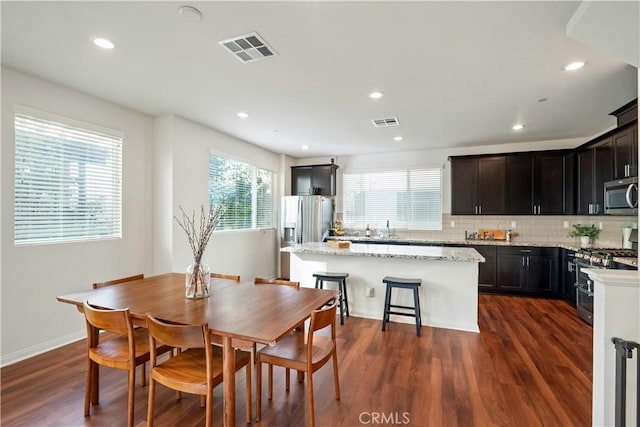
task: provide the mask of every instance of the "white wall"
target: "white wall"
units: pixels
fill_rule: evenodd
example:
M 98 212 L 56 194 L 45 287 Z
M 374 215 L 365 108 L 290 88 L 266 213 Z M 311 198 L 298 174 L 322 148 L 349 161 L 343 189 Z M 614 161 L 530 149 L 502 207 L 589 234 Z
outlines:
M 1 291 L 2 344 L 0 364 L 4 365 L 19 359 L 54 347 L 85 335 L 84 320 L 74 308 L 56 301 L 56 296 L 90 288 L 92 282 L 142 272 L 151 273 L 151 237 L 150 212 L 151 184 L 145 160 L 152 145 L 152 119 L 148 116 L 72 90 L 2 67 L 2 125 L 1 160 L 2 188 L 0 201 L 2 214 Z M 119 240 L 15 247 L 13 243 L 13 202 L 14 142 L 13 117 L 15 105 L 21 105 L 105 127 L 124 131 L 123 158 L 123 238 Z
M 155 175 L 170 174 L 172 179 L 155 179 L 154 222 L 154 240 L 159 243 L 154 249 L 154 274 L 172 271 L 183 272 L 193 259 L 185 233 L 166 212 L 179 215 L 179 205 L 189 212 L 207 204 L 208 157 L 211 150 L 223 155 L 254 164 L 262 168 L 278 172 L 282 161 L 281 156 L 225 134 L 176 116 L 166 116 L 155 119 L 156 134 L 156 140 L 165 142 L 154 146 Z M 273 276 L 277 274 L 278 242 L 276 228 L 268 230 L 252 231 L 214 231 L 203 258 L 213 271 L 228 274 L 238 274 L 243 278 L 252 278 L 256 276 Z M 276 180 L 276 200 L 280 200 L 279 185 Z

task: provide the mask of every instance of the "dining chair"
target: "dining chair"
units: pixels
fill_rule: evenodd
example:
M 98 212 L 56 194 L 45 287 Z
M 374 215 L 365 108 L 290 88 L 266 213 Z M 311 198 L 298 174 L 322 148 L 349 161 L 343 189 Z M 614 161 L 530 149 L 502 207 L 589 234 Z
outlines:
M 265 347 L 257 352 L 256 419 L 260 421 L 261 409 L 262 362 L 268 364 L 268 399 L 272 400 L 273 390 L 273 365 L 306 372 L 308 377 L 307 384 L 309 415 L 309 423 L 311 427 L 315 426 L 314 402 L 313 393 L 313 373 L 323 366 L 329 359 L 333 359 L 334 384 L 336 400 L 340 400 L 338 368 L 336 348 L 336 313 L 337 301 L 333 300 L 332 304 L 311 312 L 310 326 L 305 338 L 304 332 L 300 332 L 289 335 L 274 345 Z M 316 332 L 330 327 L 331 337 L 316 334 Z
M 135 275 L 103 282 L 97 282 L 92 284 L 92 289 L 96 289 L 108 286 L 120 284 L 125 283 L 130 281 L 139 280 L 144 278 L 144 274 L 139 274 Z
M 99 398 L 99 386 L 98 382 L 100 365 L 128 371 L 128 393 L 127 426 L 133 426 L 135 393 L 135 369 L 137 365 L 143 364 L 150 359 L 150 352 L 148 334 L 144 328 L 134 329 L 129 309 L 120 309 L 114 310 L 97 308 L 84 300 L 83 309 L 86 321 L 87 335 L 87 351 L 85 385 L 84 415 L 89 417 L 91 403 L 98 404 Z M 99 330 L 105 330 L 118 336 L 101 341 Z M 154 351 L 157 355 L 173 350 L 168 346 L 162 346 Z
M 97 289 L 109 286 L 122 284 L 131 281 L 140 280 L 144 278 L 144 274 L 140 273 L 135 275 L 130 276 L 111 280 L 103 282 L 96 282 L 92 284 L 92 289 Z M 141 383 L 143 387 L 146 385 L 146 364 L 142 364 L 140 373 L 141 377 Z
M 238 275 L 231 275 L 216 273 L 210 273 L 210 277 L 213 278 L 224 279 L 228 280 L 232 280 L 236 282 L 239 282 L 240 280 L 240 276 Z
M 166 323 L 147 314 L 148 331 L 151 344 L 155 345 L 162 344 L 185 349 L 173 357 L 158 364 L 157 353 L 152 346 L 150 363 L 151 369 L 150 377 L 148 403 L 147 426 L 152 427 L 154 419 L 156 382 L 179 392 L 183 392 L 205 396 L 205 421 L 207 427 L 212 426 L 213 410 L 213 389 L 223 381 L 223 357 L 222 348 L 212 345 L 210 332 L 207 324 L 199 325 L 179 325 Z M 245 366 L 246 374 L 246 408 L 247 424 L 251 423 L 252 414 L 251 405 L 251 355 L 247 352 L 236 350 L 236 361 L 235 372 Z
M 300 287 L 300 283 L 295 281 L 291 281 L 280 279 L 266 278 L 256 277 L 254 280 L 254 284 L 257 285 L 271 284 L 278 285 L 290 286 L 299 289 Z M 286 386 L 286 390 L 289 391 L 290 375 L 290 370 L 286 368 L 285 378 Z M 304 330 L 304 321 L 294 327 L 294 330 Z M 255 362 L 257 362 L 256 355 L 256 345 L 254 342 L 252 350 Z M 303 377 L 299 376 L 299 381 L 302 382 L 302 378 Z
M 254 284 L 258 285 L 267 284 L 271 284 L 282 285 L 291 286 L 295 288 L 299 288 L 300 286 L 300 282 L 291 281 L 279 279 L 271 279 L 256 277 L 254 280 Z

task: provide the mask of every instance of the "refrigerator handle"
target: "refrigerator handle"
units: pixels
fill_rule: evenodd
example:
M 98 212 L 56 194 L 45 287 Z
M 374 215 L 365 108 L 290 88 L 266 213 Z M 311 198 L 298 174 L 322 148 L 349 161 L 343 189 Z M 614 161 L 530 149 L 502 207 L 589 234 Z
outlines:
M 305 232 L 304 227 L 304 217 L 303 202 L 299 198 L 298 203 L 298 223 L 299 229 L 298 242 L 296 242 L 300 244 L 303 243 L 303 237 Z

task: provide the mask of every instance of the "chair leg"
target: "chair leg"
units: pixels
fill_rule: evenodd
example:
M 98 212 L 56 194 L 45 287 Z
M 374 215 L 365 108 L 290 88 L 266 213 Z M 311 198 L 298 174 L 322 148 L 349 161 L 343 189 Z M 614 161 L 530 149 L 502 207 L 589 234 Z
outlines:
M 252 372 L 251 363 L 249 363 L 245 366 L 246 372 L 246 386 L 245 384 L 246 392 L 246 397 L 245 395 L 246 403 L 246 412 L 247 424 L 252 424 Z
M 153 427 L 154 418 L 155 392 L 155 381 L 151 377 L 149 381 L 148 396 L 147 422 L 147 427 Z
M 260 421 L 261 413 L 261 400 L 262 392 L 261 388 L 262 384 L 262 363 L 257 356 L 256 361 L 256 368 L 257 366 L 256 375 L 256 421 Z
M 338 369 L 337 354 L 334 348 L 333 357 L 332 355 L 333 363 L 334 385 L 335 390 L 336 400 L 340 400 L 340 393 L 339 380 Z
M 92 363 L 91 380 L 91 403 L 96 406 L 99 402 L 99 364 L 94 362 Z
M 314 401 L 313 388 L 313 382 L 312 378 L 313 376 L 312 371 L 308 373 L 307 383 L 308 393 L 307 391 L 308 397 L 309 420 L 309 427 L 315 427 Z
M 268 399 L 272 401 L 273 387 L 273 366 L 272 364 L 268 364 Z
M 205 397 L 206 399 L 206 408 L 205 423 L 206 427 L 213 427 L 213 384 L 209 383 L 207 389 L 207 393 Z
M 290 389 L 290 370 L 291 369 L 287 368 L 285 370 L 285 390 L 288 392 Z
M 85 382 L 85 392 L 84 413 L 85 418 L 90 415 L 90 408 L 92 393 L 92 379 L 93 363 L 87 355 L 86 365 Z
M 206 395 L 200 395 L 200 406 L 201 408 L 205 408 L 206 406 Z
M 128 407 L 127 411 L 128 419 L 128 427 L 133 427 L 134 422 L 135 388 L 135 364 L 129 368 L 128 373 Z

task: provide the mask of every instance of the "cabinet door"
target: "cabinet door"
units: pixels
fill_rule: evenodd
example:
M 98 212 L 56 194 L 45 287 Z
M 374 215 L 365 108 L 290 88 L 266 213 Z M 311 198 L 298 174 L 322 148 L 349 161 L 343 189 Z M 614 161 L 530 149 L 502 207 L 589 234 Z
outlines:
M 497 248 L 497 286 L 498 290 L 504 290 L 519 291 L 523 290 L 524 282 L 524 257 L 519 250 L 508 248 Z
M 478 279 L 479 291 L 496 290 L 496 268 L 497 254 L 495 246 L 473 246 L 485 259 L 485 263 L 479 263 L 479 275 Z
M 503 155 L 499 157 L 478 158 L 478 176 L 477 180 L 479 213 L 485 215 L 494 215 L 505 213 L 506 197 L 506 191 L 505 187 L 506 179 L 506 159 Z
M 613 156 L 612 141 L 610 137 L 607 140 L 594 146 L 594 186 L 594 194 L 593 199 L 594 209 L 592 213 L 602 215 L 604 214 L 604 183 L 613 179 Z
M 569 213 L 567 192 L 573 190 L 567 188 L 567 171 L 565 167 L 565 155 L 562 153 L 545 153 L 536 157 L 534 187 L 534 203 L 538 214 L 556 215 Z
M 632 175 L 630 169 L 635 163 L 633 156 L 633 148 L 634 128 L 628 128 L 613 135 L 612 137 L 614 164 L 614 179 L 621 179 Z
M 477 159 L 471 158 L 452 158 L 451 163 L 451 192 L 452 214 L 465 215 L 472 215 L 477 213 L 477 191 L 478 185 L 477 181 L 478 171 L 478 166 Z
M 593 202 L 593 150 L 588 148 L 578 152 L 577 157 L 578 178 L 577 189 L 577 215 L 587 215 L 591 213 L 590 207 Z
M 311 185 L 313 194 L 317 194 L 329 196 L 335 195 L 336 191 L 336 187 L 335 183 L 336 177 L 335 167 L 331 165 L 322 165 L 312 167 L 312 176 Z
M 561 289 L 560 294 L 563 299 L 573 305 L 575 305 L 576 299 L 576 290 L 574 285 L 576 280 L 575 262 L 575 252 L 567 249 L 562 249 L 562 256 L 559 268 L 561 271 Z
M 312 194 L 312 167 L 291 167 L 291 181 L 292 185 L 291 192 L 292 195 L 307 195 Z
M 506 213 L 516 215 L 526 215 L 533 214 L 533 177 L 533 163 L 534 159 L 531 155 L 525 154 L 519 155 L 510 155 L 506 157 L 506 184 L 507 202 Z
M 532 253 L 526 256 L 526 267 L 527 273 L 525 290 L 539 294 L 544 293 L 556 293 L 558 280 L 557 261 L 557 255 L 551 254 L 540 254 Z

